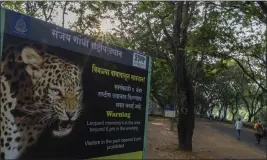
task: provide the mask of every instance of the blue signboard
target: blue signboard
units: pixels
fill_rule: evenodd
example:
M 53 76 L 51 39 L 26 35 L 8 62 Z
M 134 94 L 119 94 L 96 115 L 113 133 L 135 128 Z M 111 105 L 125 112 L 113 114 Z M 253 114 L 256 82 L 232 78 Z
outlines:
M 175 111 L 176 109 L 175 105 L 166 105 L 165 110 Z
M 140 53 L 116 46 L 100 41 L 98 41 L 90 37 L 58 26 L 50 23 L 45 22 L 41 20 L 37 19 L 15 12 L 5 9 L 5 18 L 6 20 L 4 26 L 4 30 L 5 34 L 9 34 L 20 37 L 25 38 L 29 40 L 37 41 L 55 47 L 61 46 L 65 49 L 75 52 L 78 52 L 87 56 L 91 56 L 118 63 L 132 67 L 148 71 L 149 62 L 148 57 Z

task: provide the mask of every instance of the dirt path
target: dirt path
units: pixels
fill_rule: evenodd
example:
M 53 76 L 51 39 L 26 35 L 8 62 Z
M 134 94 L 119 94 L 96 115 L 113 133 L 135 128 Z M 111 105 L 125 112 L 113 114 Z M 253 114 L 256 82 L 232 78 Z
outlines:
M 260 145 L 258 146 L 255 145 L 255 141 L 256 141 L 254 134 L 254 131 L 251 129 L 243 128 L 241 132 L 240 141 L 241 142 L 246 144 L 250 146 L 251 147 L 255 148 L 255 147 L 263 151 L 266 151 L 267 142 L 265 138 L 262 139 Z M 236 138 L 236 131 L 234 125 L 224 124 L 225 123 L 215 122 L 209 121 L 209 125 L 213 128 L 221 132 L 221 134 L 226 134 L 233 137 L 234 138 Z
M 177 132 L 170 131 L 170 122 L 168 119 L 160 118 L 154 118 L 150 117 L 148 129 L 148 137 L 146 158 L 149 159 L 223 159 L 227 158 L 236 159 L 266 159 L 266 153 L 256 148 L 253 148 L 246 144 L 238 141 L 233 137 L 226 134 L 221 134 L 221 132 L 215 129 L 211 128 L 210 123 L 201 120 L 197 120 L 196 123 L 193 140 L 193 145 L 194 151 L 189 153 L 177 150 L 178 143 L 177 136 Z

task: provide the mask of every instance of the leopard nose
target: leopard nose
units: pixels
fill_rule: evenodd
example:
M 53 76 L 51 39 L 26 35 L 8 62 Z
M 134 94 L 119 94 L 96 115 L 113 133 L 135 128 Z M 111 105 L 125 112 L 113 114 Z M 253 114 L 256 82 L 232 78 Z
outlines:
M 75 112 L 72 112 L 66 111 L 66 114 L 69 119 L 69 120 L 74 116 Z

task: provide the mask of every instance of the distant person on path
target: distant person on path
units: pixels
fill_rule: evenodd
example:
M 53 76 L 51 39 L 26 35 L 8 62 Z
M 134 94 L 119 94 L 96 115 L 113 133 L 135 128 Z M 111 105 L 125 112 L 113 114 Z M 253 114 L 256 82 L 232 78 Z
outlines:
M 240 136 L 241 130 L 243 126 L 243 121 L 242 123 L 241 118 L 238 118 L 238 119 L 235 124 L 236 129 L 237 139 L 240 140 Z
M 260 120 L 254 125 L 255 133 L 256 141 L 256 145 L 259 145 L 264 132 L 264 126 L 262 125 Z

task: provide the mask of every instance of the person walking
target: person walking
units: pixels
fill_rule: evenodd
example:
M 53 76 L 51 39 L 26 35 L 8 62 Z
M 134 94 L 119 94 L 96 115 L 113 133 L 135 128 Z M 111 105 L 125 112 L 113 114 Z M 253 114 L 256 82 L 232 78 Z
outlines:
M 238 118 L 238 119 L 235 124 L 236 132 L 238 141 L 239 139 L 240 141 L 240 138 L 241 130 L 243 126 L 243 121 L 242 123 L 241 118 Z
M 254 126 L 256 141 L 256 145 L 259 145 L 264 132 L 264 126 L 262 125 L 260 119 L 257 123 L 256 122 Z

